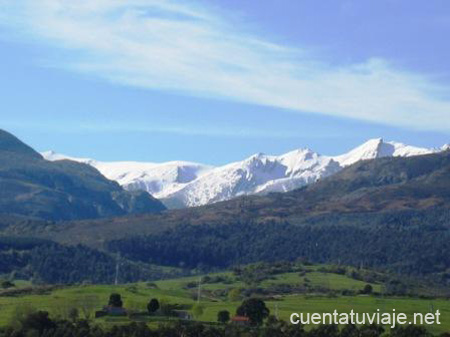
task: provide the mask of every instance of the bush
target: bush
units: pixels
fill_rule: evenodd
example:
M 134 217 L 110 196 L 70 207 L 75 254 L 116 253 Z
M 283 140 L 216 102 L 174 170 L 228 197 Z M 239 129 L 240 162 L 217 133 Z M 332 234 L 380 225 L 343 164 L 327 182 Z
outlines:
M 269 316 L 270 310 L 266 306 L 265 302 L 263 300 L 255 298 L 249 298 L 251 299 L 244 300 L 241 305 L 237 310 L 237 315 L 244 316 L 249 318 L 251 323 L 255 325 L 259 325 L 262 324 L 263 320 Z
M 200 303 L 196 303 L 198 304 L 195 304 L 192 310 L 193 313 L 195 318 L 198 319 L 203 315 L 204 311 L 204 307 Z
M 154 298 L 152 299 L 151 299 L 147 306 L 148 312 L 151 314 L 155 313 L 160 307 L 159 301 L 155 298 Z
M 156 283 L 152 282 L 147 282 L 146 285 L 147 288 L 152 289 L 158 289 L 158 287 Z
M 218 316 L 217 318 L 218 322 L 223 323 L 227 323 L 230 319 L 230 315 L 229 311 L 225 310 L 223 310 L 218 312 Z
M 121 300 L 121 295 L 117 293 L 112 293 L 110 296 L 108 304 L 109 305 L 113 307 L 122 307 L 123 305 L 122 298 Z
M 367 283 L 361 291 L 361 294 L 371 294 L 373 293 L 373 289 L 372 285 L 368 284 Z
M 15 287 L 15 284 L 10 281 L 6 280 L 4 280 L 0 282 L 0 286 L 4 289 L 6 289 L 10 288 Z

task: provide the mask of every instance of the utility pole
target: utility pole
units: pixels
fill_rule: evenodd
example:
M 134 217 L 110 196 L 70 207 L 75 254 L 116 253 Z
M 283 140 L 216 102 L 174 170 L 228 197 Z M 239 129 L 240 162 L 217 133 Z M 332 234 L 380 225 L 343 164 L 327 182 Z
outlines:
M 115 280 L 114 284 L 117 286 L 118 285 L 119 273 L 120 257 L 120 252 L 117 256 L 116 267 L 115 276 Z
M 201 293 L 201 279 L 203 278 L 199 277 L 198 285 L 197 296 L 197 303 L 200 303 Z

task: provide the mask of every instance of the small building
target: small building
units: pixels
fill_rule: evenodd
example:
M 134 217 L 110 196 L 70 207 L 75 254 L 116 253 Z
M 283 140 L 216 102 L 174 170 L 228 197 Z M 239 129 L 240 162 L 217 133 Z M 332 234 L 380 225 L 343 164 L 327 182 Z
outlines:
M 192 317 L 189 312 L 182 310 L 173 310 L 174 315 L 179 318 L 183 320 L 191 320 L 192 318 Z
M 244 316 L 235 316 L 231 318 L 231 322 L 234 324 L 242 326 L 246 326 L 250 325 L 250 319 L 248 317 Z
M 96 311 L 95 316 L 97 318 L 107 316 L 127 316 L 127 310 L 124 308 L 120 307 L 108 306 L 104 306 L 102 311 Z

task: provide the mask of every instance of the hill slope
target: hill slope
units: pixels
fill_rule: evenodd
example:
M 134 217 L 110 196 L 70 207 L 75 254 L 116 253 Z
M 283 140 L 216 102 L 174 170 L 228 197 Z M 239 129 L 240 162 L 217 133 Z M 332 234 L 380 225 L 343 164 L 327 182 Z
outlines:
M 134 213 L 148 213 L 161 211 L 165 208 L 160 202 L 144 192 L 126 192 L 116 183 L 105 178 L 95 169 L 89 165 L 65 160 L 53 163 L 43 159 L 41 155 L 12 135 L 0 129 L 0 214 L 8 214 L 21 215 L 50 220 L 64 220 L 109 217 Z

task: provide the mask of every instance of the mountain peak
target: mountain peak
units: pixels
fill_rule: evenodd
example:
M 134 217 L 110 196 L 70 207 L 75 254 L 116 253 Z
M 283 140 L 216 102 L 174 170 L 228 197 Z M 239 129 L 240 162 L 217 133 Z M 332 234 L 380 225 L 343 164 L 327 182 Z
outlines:
M 267 156 L 263 153 L 261 152 L 257 152 L 259 153 L 256 153 L 252 155 L 248 158 L 249 161 L 256 160 L 260 160 L 266 157 Z
M 384 139 L 382 138 L 372 138 L 374 139 L 370 139 L 362 144 L 356 148 L 354 149 L 362 149 L 370 151 L 377 151 L 381 150 L 383 146 L 389 145 L 389 143 L 384 141 Z
M 333 158 L 342 166 L 348 166 L 358 161 L 363 160 L 378 158 L 381 152 L 388 152 L 387 145 L 382 138 L 375 138 L 367 141 L 361 145 L 342 155 Z
M 16 137 L 8 132 L 4 130 L 0 129 L 0 151 L 10 152 L 13 153 L 23 155 L 34 158 L 41 159 L 42 157 L 40 154 L 27 145 L 21 141 Z
M 348 166 L 362 160 L 366 160 L 384 157 L 404 157 L 418 155 L 422 155 L 436 152 L 435 150 L 407 145 L 397 142 L 389 141 L 385 141 L 381 138 L 375 138 L 369 140 L 345 154 L 333 158 L 342 166 Z
M 313 154 L 317 153 L 315 152 L 309 148 L 305 147 L 306 148 L 299 148 L 289 152 L 285 154 L 284 155 L 284 156 L 289 155 L 295 155 L 293 154 L 302 155 Z

